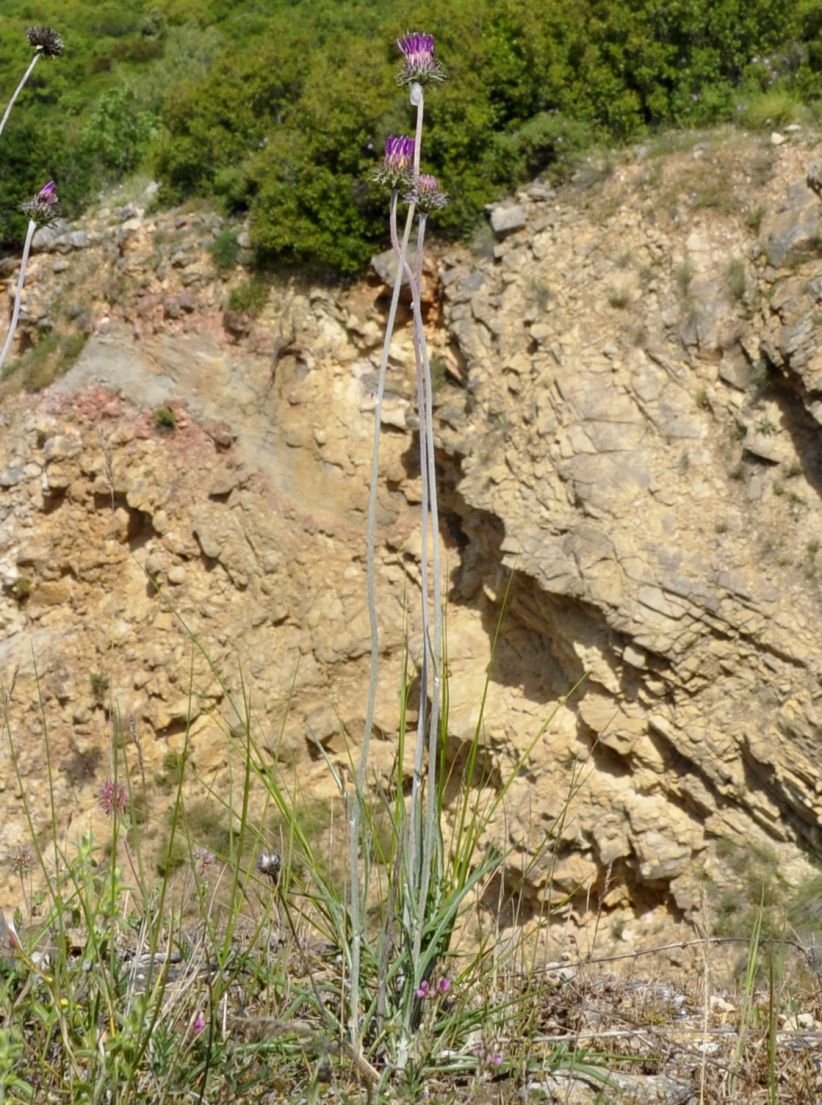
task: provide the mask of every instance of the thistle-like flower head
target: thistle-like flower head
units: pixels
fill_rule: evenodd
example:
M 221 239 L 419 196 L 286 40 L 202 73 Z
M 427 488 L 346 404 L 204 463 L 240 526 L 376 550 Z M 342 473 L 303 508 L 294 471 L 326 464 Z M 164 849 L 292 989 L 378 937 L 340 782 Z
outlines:
M 415 140 L 405 136 L 390 136 L 386 139 L 385 152 L 382 164 L 374 173 L 374 180 L 381 184 L 389 184 L 392 188 L 409 187 L 412 183 L 412 174 Z
M 404 34 L 397 41 L 397 47 L 404 58 L 397 79 L 399 84 L 425 83 L 444 80 L 446 75 L 440 63 L 434 56 L 434 35 L 415 32 Z
M 421 174 L 416 179 L 411 188 L 404 197 L 406 203 L 413 203 L 422 212 L 426 213 L 440 209 L 448 203 L 448 196 L 441 190 L 436 178 L 429 174 Z
M 49 181 L 35 196 L 21 205 L 21 210 L 32 220 L 42 226 L 48 225 L 57 218 L 59 206 L 59 199 L 56 192 L 56 186 L 53 181 Z
M 45 184 L 36 197 L 39 202 L 49 207 L 55 207 L 59 202 L 56 192 L 56 185 L 52 180 Z
M 121 782 L 107 781 L 100 790 L 98 800 L 101 809 L 109 816 L 116 816 L 125 812 L 128 805 L 128 792 L 126 786 Z
M 51 28 L 46 26 L 32 26 L 27 31 L 27 39 L 30 45 L 48 57 L 56 57 L 63 53 L 64 45 L 61 36 Z

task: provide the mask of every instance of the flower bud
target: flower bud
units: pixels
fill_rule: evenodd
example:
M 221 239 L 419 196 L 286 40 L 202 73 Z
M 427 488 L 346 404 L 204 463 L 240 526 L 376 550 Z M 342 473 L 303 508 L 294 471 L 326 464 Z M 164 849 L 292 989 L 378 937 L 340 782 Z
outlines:
M 404 199 L 406 203 L 413 204 L 421 211 L 426 213 L 440 209 L 448 203 L 448 196 L 441 190 L 435 177 L 429 174 L 421 174 L 415 181 L 409 191 L 405 194 Z

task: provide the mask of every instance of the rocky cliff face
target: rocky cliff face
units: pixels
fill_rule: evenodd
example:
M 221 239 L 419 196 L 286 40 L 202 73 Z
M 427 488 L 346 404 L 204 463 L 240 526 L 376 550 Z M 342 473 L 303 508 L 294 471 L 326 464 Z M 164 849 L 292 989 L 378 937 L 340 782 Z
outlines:
M 511 788 L 493 834 L 515 847 L 508 874 L 522 889 L 521 921 L 559 894 L 579 919 L 589 907 L 629 910 L 650 923 L 661 910 L 686 917 L 702 907 L 701 872 L 721 879 L 718 840 L 757 840 L 777 850 L 787 875 L 802 879 L 820 845 L 819 710 L 822 364 L 814 340 L 822 325 L 822 204 L 804 180 L 813 155 L 797 134 L 779 144 L 729 133 L 672 151 L 633 150 L 606 173 L 591 165 L 559 192 L 537 183 L 492 214 L 497 236 L 475 251 L 445 250 L 430 270 L 426 304 L 433 343 L 449 604 L 450 757 L 456 764 L 477 723 L 488 664 L 492 677 L 482 728 L 486 786 L 504 777 L 536 737 L 530 758 Z M 362 733 L 369 640 L 365 604 L 364 525 L 374 388 L 387 296 L 380 279 L 341 292 L 278 282 L 257 319 L 224 310 L 226 292 L 205 251 L 220 225 L 201 212 L 147 216 L 133 207 L 103 211 L 86 227 L 45 236 L 29 282 L 26 336 L 67 320 L 88 338 L 71 371 L 42 393 L 5 399 L 0 444 L 0 668 L 9 698 L 8 721 L 23 788 L 6 747 L 0 763 L 0 854 L 28 838 L 22 789 L 33 799 L 36 831 L 46 828 L 43 722 L 47 723 L 58 805 L 85 829 L 103 817 L 96 800 L 117 743 L 146 782 L 147 829 L 160 843 L 169 782 L 189 727 L 192 825 L 211 832 L 204 810 L 231 783 L 233 700 L 245 696 L 273 768 L 316 806 L 336 793 L 319 748 L 342 765 Z M 406 609 L 413 641 L 419 529 L 410 338 L 406 319 L 393 343 L 382 446 L 379 578 L 383 662 L 373 772 L 387 780 L 394 757 Z M 491 644 L 509 578 L 512 584 L 495 656 Z M 540 849 L 552 825 L 560 838 L 549 859 Z M 158 426 L 157 407 L 171 408 L 177 428 Z

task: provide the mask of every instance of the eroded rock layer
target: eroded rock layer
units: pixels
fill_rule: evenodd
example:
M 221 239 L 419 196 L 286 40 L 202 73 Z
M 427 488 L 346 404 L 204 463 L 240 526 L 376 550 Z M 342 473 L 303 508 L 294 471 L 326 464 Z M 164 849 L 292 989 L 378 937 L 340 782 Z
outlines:
M 605 174 L 590 166 L 561 191 L 535 183 L 493 216 L 496 237 L 475 251 L 447 249 L 431 262 L 425 298 L 435 374 L 451 680 L 448 756 L 457 765 L 477 726 L 489 662 L 491 679 L 481 725 L 485 787 L 500 786 L 528 747 L 532 749 L 489 834 L 514 849 L 508 871 L 520 884 L 519 921 L 561 895 L 581 917 L 588 906 L 694 913 L 702 908 L 701 873 L 718 870 L 717 841 L 755 839 L 777 849 L 787 874 L 800 879 L 820 845 L 819 710 L 822 374 L 815 340 L 822 324 L 821 202 L 804 184 L 811 153 L 797 137 L 781 145 L 723 133 L 667 154 L 635 149 Z M 44 725 L 58 809 L 84 828 L 100 826 L 99 792 L 117 745 L 145 783 L 147 829 L 159 840 L 180 751 L 189 740 L 188 786 L 201 807 L 237 783 L 231 768 L 238 699 L 249 702 L 256 736 L 277 773 L 333 821 L 334 783 L 320 749 L 344 771 L 363 728 L 369 643 L 365 598 L 364 532 L 374 393 L 387 297 L 381 280 L 342 291 L 276 283 L 259 315 L 223 309 L 242 272 L 218 280 L 206 251 L 221 225 L 204 214 L 147 216 L 135 207 L 103 210 L 82 230 L 60 227 L 42 238 L 29 283 L 23 345 L 48 327 L 73 327 L 86 341 L 69 372 L 39 395 L 6 398 L 0 442 L 0 660 L 16 766 L 6 746 L 0 764 L 0 853 L 10 854 L 29 834 L 22 792 L 30 797 L 37 833 L 49 832 Z M 404 644 L 416 657 L 419 518 L 411 343 L 406 316 L 392 344 L 382 436 L 378 573 L 382 665 L 372 773 L 386 783 L 394 765 Z M 16 884 L 9 874 L 2 896 L 13 905 Z M 491 647 L 510 580 L 496 652 Z

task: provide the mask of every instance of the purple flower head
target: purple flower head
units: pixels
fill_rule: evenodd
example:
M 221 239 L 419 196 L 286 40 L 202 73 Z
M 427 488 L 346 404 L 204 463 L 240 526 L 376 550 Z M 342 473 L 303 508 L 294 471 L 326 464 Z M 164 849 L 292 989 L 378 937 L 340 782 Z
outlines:
M 26 202 L 21 206 L 21 210 L 33 221 L 40 225 L 48 225 L 56 219 L 58 213 L 59 201 L 56 191 L 56 184 L 50 180 L 32 199 Z
M 441 977 L 437 984 L 437 990 L 439 994 L 446 994 L 452 989 L 452 983 L 449 977 Z
M 128 794 L 126 786 L 122 783 L 109 780 L 101 788 L 98 799 L 100 807 L 108 816 L 116 816 L 126 811 L 128 804 Z
M 49 206 L 55 206 L 59 201 L 56 192 L 56 184 L 52 181 L 48 181 L 43 187 L 37 195 L 37 200 Z
M 415 991 L 415 995 L 417 998 L 424 999 L 428 997 L 430 992 L 430 984 L 428 980 L 422 980 L 419 986 Z
M 412 137 L 401 136 L 390 136 L 386 139 L 385 152 L 382 165 L 374 172 L 374 180 L 381 184 L 387 184 L 394 188 L 411 186 L 415 141 Z
M 415 139 L 404 136 L 389 136 L 386 140 L 384 163 L 386 167 L 398 172 L 408 173 L 413 163 Z
M 400 84 L 424 83 L 445 80 L 445 72 L 434 55 L 434 36 L 416 32 L 407 34 L 397 39 L 397 46 L 403 56 L 403 62 L 397 79 Z
M 437 210 L 445 206 L 448 201 L 448 196 L 440 189 L 437 179 L 429 174 L 421 174 L 415 181 L 412 187 L 404 197 L 406 203 L 415 204 L 420 211 L 426 213 Z
M 206 1019 L 204 1013 L 201 1011 L 198 1012 L 192 1026 L 195 1033 L 198 1034 L 203 1031 L 206 1025 Z
M 491 1046 L 481 1044 L 476 1048 L 476 1053 L 479 1064 L 479 1069 L 484 1071 L 484 1078 L 488 1081 L 493 1081 L 498 1071 L 504 1062 L 502 1054 Z

